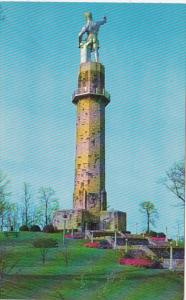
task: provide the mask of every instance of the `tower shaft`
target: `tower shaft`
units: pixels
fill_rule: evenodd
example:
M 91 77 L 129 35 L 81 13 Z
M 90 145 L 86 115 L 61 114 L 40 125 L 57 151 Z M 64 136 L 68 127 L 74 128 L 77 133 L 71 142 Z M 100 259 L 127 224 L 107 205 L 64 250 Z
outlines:
M 108 97 L 105 92 L 105 79 L 104 68 L 102 64 L 94 62 L 89 62 L 80 64 L 80 69 L 78 81 L 78 89 L 74 95 L 73 101 L 77 106 L 76 140 L 75 178 L 74 195 L 74 209 L 85 209 L 89 211 L 97 211 L 106 210 L 105 172 L 105 107 L 109 101 Z

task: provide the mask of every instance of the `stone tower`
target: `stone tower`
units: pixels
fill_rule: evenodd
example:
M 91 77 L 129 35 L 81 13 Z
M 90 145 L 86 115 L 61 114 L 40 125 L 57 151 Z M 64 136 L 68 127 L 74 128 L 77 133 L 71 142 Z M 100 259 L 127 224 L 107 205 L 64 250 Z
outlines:
M 74 209 L 84 209 L 92 212 L 97 211 L 106 210 L 107 205 L 106 201 L 105 180 L 105 108 L 110 100 L 109 94 L 105 90 L 105 73 L 104 66 L 98 62 L 84 62 L 80 64 L 80 69 L 78 79 L 78 89 L 74 92 L 73 102 L 77 107 L 76 138 L 76 148 L 75 171 L 74 202 Z
M 100 21 L 94 22 L 92 18 L 92 13 L 85 13 L 86 23 L 79 34 L 80 62 L 80 68 L 78 78 L 78 89 L 74 92 L 72 102 L 77 106 L 76 141 L 75 172 L 75 178 L 73 198 L 73 209 L 57 211 L 54 216 L 53 224 L 57 229 L 62 230 L 68 229 L 84 232 L 88 230 L 126 230 L 126 212 L 112 210 L 107 212 L 107 196 L 105 188 L 105 108 L 110 101 L 110 96 L 105 89 L 105 71 L 104 67 L 99 61 L 99 46 L 98 33 L 100 26 L 106 23 L 106 16 Z M 82 40 L 85 33 L 86 39 Z

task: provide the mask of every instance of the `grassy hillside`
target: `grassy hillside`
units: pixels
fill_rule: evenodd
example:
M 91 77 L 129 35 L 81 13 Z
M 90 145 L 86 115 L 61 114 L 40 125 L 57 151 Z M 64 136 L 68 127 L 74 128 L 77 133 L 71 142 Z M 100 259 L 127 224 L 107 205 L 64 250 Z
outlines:
M 154 270 L 123 266 L 118 264 L 118 251 L 114 250 L 92 249 L 83 246 L 84 241 L 76 240 L 66 240 L 66 248 L 62 244 L 62 235 L 59 233 L 53 234 L 21 232 L 18 237 L 5 237 L 1 232 L 0 237 L 0 248 L 5 247 L 7 251 L 11 253 L 8 259 L 8 265 L 7 274 L 1 283 L 0 295 L 0 299 L 20 299 L 51 300 L 55 299 L 68 300 L 107 300 L 183 300 L 183 273 L 177 273 L 164 270 Z M 53 238 L 59 240 L 59 247 L 50 249 L 48 251 L 46 263 L 43 265 L 40 249 L 34 248 L 31 242 L 38 237 Z

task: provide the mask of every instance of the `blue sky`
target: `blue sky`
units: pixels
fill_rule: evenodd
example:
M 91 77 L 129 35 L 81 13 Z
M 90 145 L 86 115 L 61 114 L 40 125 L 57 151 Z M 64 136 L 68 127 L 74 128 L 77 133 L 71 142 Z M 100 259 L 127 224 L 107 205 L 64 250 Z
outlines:
M 0 27 L 0 79 L 1 83 L 0 96 L 0 155 L 1 169 L 5 171 L 11 180 L 12 200 L 20 202 L 23 182 L 29 182 L 33 187 L 36 201 L 39 186 L 52 186 L 60 200 L 60 208 L 71 208 L 74 178 L 75 138 L 76 108 L 71 102 L 71 95 L 77 87 L 77 78 L 79 63 L 78 33 L 83 25 L 85 11 L 91 11 L 96 21 L 106 15 L 109 21 L 101 28 L 99 36 L 100 42 L 100 59 L 106 70 L 106 88 L 111 94 L 111 102 L 106 109 L 106 188 L 110 208 L 126 211 L 128 215 L 128 229 L 135 231 L 136 221 L 140 230 L 144 229 L 144 218 L 139 211 L 139 204 L 143 201 L 153 201 L 159 212 L 156 230 L 164 230 L 167 225 L 169 234 L 175 234 L 178 222 L 183 224 L 183 210 L 176 206 L 178 200 L 158 182 L 165 172 L 174 162 L 183 158 L 184 148 L 184 111 L 185 65 L 184 55 L 185 43 L 185 5 L 174 4 L 80 3 L 13 3 L 2 3 L 6 18 Z

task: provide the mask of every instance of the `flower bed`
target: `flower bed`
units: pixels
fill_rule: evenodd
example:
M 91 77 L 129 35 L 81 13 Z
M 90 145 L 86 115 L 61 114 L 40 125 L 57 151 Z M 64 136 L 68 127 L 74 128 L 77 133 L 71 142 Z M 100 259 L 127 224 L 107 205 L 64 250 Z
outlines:
M 73 236 L 70 232 L 69 234 L 65 234 L 65 238 L 78 239 L 84 239 L 84 235 L 80 233 L 74 233 Z
M 166 240 L 166 237 L 151 237 L 150 239 L 153 241 L 157 241 L 160 242 L 158 241 L 163 242 Z
M 73 235 L 71 234 L 65 234 L 65 238 L 73 238 Z
M 90 248 L 99 248 L 100 244 L 99 242 L 90 242 L 83 245 Z
M 140 267 L 151 267 L 152 263 L 153 262 L 149 259 L 143 258 L 121 258 L 119 261 L 120 264 L 124 265 L 128 265 Z

